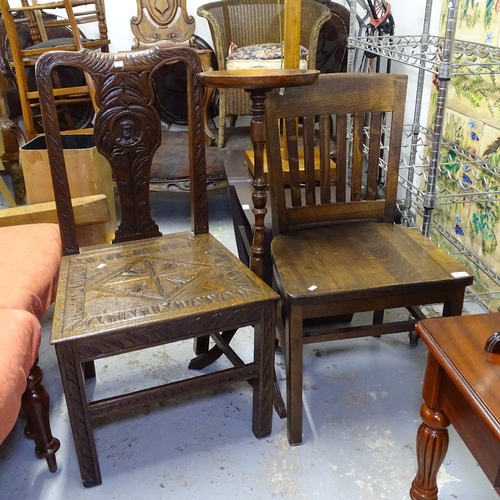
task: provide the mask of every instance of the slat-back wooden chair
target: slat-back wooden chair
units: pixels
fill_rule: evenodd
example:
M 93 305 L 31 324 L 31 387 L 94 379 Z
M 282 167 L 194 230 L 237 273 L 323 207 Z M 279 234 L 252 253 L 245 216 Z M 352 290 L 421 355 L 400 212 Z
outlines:
M 465 289 L 474 280 L 468 270 L 422 235 L 418 229 L 396 224 L 396 202 L 407 80 L 405 76 L 384 74 L 324 74 L 311 86 L 287 89 L 270 94 L 266 100 L 268 131 L 268 158 L 273 226 L 271 249 L 276 283 L 283 300 L 287 382 L 288 438 L 293 445 L 302 443 L 302 406 L 303 344 L 413 330 L 415 319 L 423 316 L 417 305 L 444 303 L 443 315 L 461 315 Z M 317 320 L 373 310 L 373 323 L 360 327 Z M 392 323 L 383 323 L 384 309 L 407 307 L 414 316 L 409 320 Z M 332 146 L 332 117 L 336 132 L 336 173 L 332 176 L 329 164 Z M 302 146 L 305 174 L 299 175 L 298 151 Z M 289 167 L 288 184 L 285 185 L 283 167 Z M 284 120 L 286 133 L 283 139 L 279 121 Z M 316 169 L 320 169 L 319 182 L 314 174 Z M 314 155 L 314 148 L 319 148 L 319 154 Z

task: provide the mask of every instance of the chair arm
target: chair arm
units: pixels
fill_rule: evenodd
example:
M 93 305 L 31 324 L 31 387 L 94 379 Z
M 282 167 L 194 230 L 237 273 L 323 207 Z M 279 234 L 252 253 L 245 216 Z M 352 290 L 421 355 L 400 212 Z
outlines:
M 309 50 L 308 59 L 308 69 L 315 69 L 316 65 L 317 49 L 320 31 L 325 22 L 331 18 L 331 13 L 329 8 L 315 0 L 302 0 L 301 21 L 301 36 L 300 43 Z
M 227 10 L 228 6 L 224 6 L 222 2 L 213 2 L 200 6 L 197 11 L 197 15 L 207 20 L 211 35 L 219 70 L 224 70 L 229 49 L 230 42 L 229 27 L 224 21 L 224 14 L 223 10 Z

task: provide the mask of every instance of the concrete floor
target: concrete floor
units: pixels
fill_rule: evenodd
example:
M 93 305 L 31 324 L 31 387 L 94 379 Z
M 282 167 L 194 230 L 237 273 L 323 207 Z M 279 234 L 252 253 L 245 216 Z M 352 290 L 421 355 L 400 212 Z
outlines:
M 0 447 L 0 500 L 172 499 L 194 500 L 215 498 L 268 499 L 405 499 L 416 470 L 415 437 L 420 421 L 421 389 L 427 354 L 425 346 L 410 347 L 407 333 L 305 346 L 304 359 L 304 444 L 291 448 L 286 441 L 286 421 L 274 416 L 273 433 L 267 438 L 258 441 L 251 432 L 251 388 L 246 383 L 154 406 L 102 422 L 94 429 L 103 480 L 102 486 L 84 489 L 81 482 L 54 350 L 49 344 L 51 311 L 43 319 L 43 337 L 39 363 L 45 372 L 44 383 L 51 395 L 51 420 L 53 432 L 62 442 L 57 456 L 59 470 L 53 475 L 48 472 L 45 461 L 35 459 L 32 442 L 23 438 L 23 418 Z M 98 397 L 110 394 L 121 387 L 140 388 L 175 373 L 186 372 L 186 361 L 192 357 L 191 342 L 103 360 L 97 363 L 97 380 L 88 387 Z M 480 469 L 452 428 L 449 451 L 439 474 L 440 499 L 484 500 L 498 498 Z M 152 194 L 153 215 L 160 221 L 168 214 L 175 216 L 176 224 L 162 227 L 165 232 L 190 226 L 186 193 L 156 192 Z M 235 248 L 226 189 L 210 191 L 212 232 L 235 252 Z M 235 342 L 246 356 L 250 354 L 251 335 L 244 331 Z M 278 375 L 283 392 L 285 388 L 283 356 L 278 349 L 276 356 Z M 467 303 L 465 313 L 481 312 L 479 305 Z

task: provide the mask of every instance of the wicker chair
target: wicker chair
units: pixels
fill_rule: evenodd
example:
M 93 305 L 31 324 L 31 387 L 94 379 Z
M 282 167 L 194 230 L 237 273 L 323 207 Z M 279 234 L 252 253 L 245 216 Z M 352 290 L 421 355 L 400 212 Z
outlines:
M 283 7 L 283 3 L 275 0 L 222 0 L 200 6 L 197 11 L 198 16 L 205 18 L 208 22 L 212 37 L 219 70 L 226 70 L 226 61 L 231 43 L 237 44 L 238 48 L 267 43 L 280 43 L 282 39 Z M 331 16 L 329 8 L 314 0 L 302 0 L 300 44 L 309 50 L 307 64 L 309 69 L 315 69 L 318 38 L 321 27 Z M 227 117 L 231 117 L 234 126 L 236 116 L 250 115 L 250 101 L 247 93 L 241 89 L 219 89 L 219 124 L 218 147 L 224 147 L 225 126 Z

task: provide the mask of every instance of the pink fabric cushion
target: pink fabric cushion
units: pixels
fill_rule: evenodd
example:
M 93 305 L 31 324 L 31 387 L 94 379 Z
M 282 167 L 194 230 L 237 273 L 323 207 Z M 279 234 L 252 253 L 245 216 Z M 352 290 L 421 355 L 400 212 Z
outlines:
M 23 309 L 30 312 L 39 318 L 43 315 L 55 299 L 57 281 L 62 253 L 62 248 L 58 224 L 43 223 L 0 228 L 0 259 L 1 265 L 0 276 L 2 284 L 0 291 L 0 308 L 11 309 Z
M 28 375 L 38 355 L 41 337 L 41 325 L 35 316 L 23 310 L 0 309 L 0 444 L 4 440 L 13 427 L 17 419 L 21 404 L 21 398 L 26 388 Z

